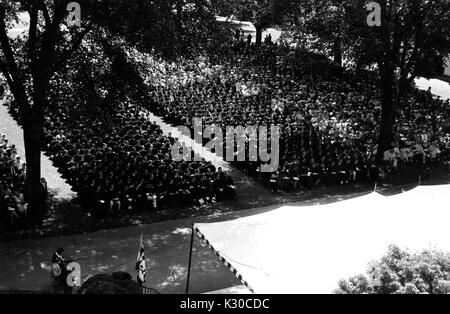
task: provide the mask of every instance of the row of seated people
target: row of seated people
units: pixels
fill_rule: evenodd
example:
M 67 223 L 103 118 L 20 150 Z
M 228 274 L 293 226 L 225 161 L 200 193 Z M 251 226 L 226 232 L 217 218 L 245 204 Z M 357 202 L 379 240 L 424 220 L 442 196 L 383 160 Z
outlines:
M 213 57 L 203 59 L 199 62 L 188 60 L 158 66 L 157 72 L 151 64 L 151 56 L 141 54 L 135 50 L 128 50 L 128 58 L 139 66 L 149 62 L 149 66 L 140 67 L 140 72 L 152 92 L 153 102 L 149 106 L 156 113 L 175 125 L 183 125 L 193 129 L 193 118 L 202 118 L 204 126 L 215 125 L 224 129 L 228 126 L 279 126 L 281 130 L 280 149 L 280 170 L 286 165 L 298 163 L 308 168 L 313 167 L 315 162 L 327 169 L 340 168 L 339 164 L 351 159 L 349 173 L 353 174 L 361 169 L 372 169 L 377 153 L 378 124 L 381 114 L 380 97 L 377 86 L 362 74 L 345 73 L 337 77 L 327 78 L 318 73 L 299 75 L 297 69 L 280 64 L 279 47 L 274 44 L 259 46 L 237 45 L 228 49 L 224 48 Z M 450 104 L 448 100 L 434 99 L 429 93 L 413 90 L 405 100 L 399 113 L 395 131 L 397 135 L 391 146 L 409 150 L 414 157 L 409 160 L 419 162 L 417 156 L 423 156 L 422 152 L 432 151 L 431 156 L 438 152 L 441 157 L 448 157 L 448 135 L 450 131 L 446 125 L 450 119 Z M 259 165 L 252 163 L 242 163 L 240 167 L 254 174 Z M 384 167 L 390 168 L 393 160 L 385 153 Z M 331 178 L 321 181 L 344 183 L 350 181 Z M 340 172 L 331 170 L 331 177 Z M 354 158 L 354 152 L 358 152 L 358 157 Z
M 45 128 L 45 151 L 63 176 L 78 194 L 86 207 L 95 208 L 95 213 L 121 212 L 125 213 L 135 209 L 159 209 L 171 206 L 180 206 L 225 200 L 235 196 L 235 189 L 232 178 L 221 169 L 217 169 L 213 164 L 204 160 L 197 162 L 177 162 L 172 159 L 172 145 L 178 140 L 170 136 L 166 136 L 157 124 L 148 120 L 137 103 L 126 93 L 122 93 L 122 98 L 111 98 L 107 106 L 97 105 L 95 115 L 83 109 L 83 102 L 73 96 L 74 92 L 71 84 L 64 84 L 65 79 L 62 75 L 54 79 L 55 88 L 52 97 L 53 105 L 46 115 Z M 117 86 L 116 91 L 122 88 Z
M 27 209 L 28 205 L 25 200 L 24 195 L 24 191 L 26 171 L 26 165 L 18 155 L 15 145 L 10 145 L 5 134 L 1 134 L 0 137 L 0 213 L 1 217 L 7 219 L 9 223 L 15 224 L 14 223 L 22 221 L 27 214 Z

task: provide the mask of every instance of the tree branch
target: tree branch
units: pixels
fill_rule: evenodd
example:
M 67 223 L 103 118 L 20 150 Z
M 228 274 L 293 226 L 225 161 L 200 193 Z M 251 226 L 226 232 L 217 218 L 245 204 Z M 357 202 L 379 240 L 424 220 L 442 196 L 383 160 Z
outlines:
M 2 5 L 0 5 L 0 43 L 4 54 L 6 59 L 3 66 L 7 69 L 7 72 L 11 75 L 12 79 L 16 84 L 14 84 L 13 88 L 17 88 L 22 80 L 19 74 L 18 68 L 15 62 L 14 54 L 11 47 L 7 33 L 7 27 L 5 23 L 5 7 Z
M 94 23 L 91 21 L 85 28 L 84 30 L 80 32 L 72 42 L 71 48 L 62 53 L 58 58 L 58 62 L 54 63 L 60 66 L 64 65 L 67 60 L 69 60 L 72 54 L 78 49 L 82 42 L 85 36 L 92 30 Z
M 31 66 L 34 62 L 35 58 L 37 34 L 38 14 L 38 9 L 37 5 L 36 0 L 33 0 L 30 5 L 30 7 L 28 11 L 30 16 L 29 36 L 28 41 L 28 55 Z
M 0 68 L 7 81 L 9 86 L 12 91 L 16 90 L 15 83 L 12 78 L 5 63 L 1 59 L 0 61 Z
M 45 22 L 45 26 L 48 27 L 50 26 L 52 22 L 48 11 L 47 5 L 46 5 L 44 0 L 40 0 L 41 8 L 40 8 L 43 13 L 44 18 Z

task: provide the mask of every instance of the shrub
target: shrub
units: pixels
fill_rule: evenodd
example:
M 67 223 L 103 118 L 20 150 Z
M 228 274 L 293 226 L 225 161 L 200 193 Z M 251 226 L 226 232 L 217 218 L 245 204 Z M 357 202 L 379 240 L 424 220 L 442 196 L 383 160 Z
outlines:
M 80 294 L 141 294 L 142 291 L 137 282 L 133 281 L 131 275 L 127 273 L 123 272 L 117 272 L 110 275 L 104 274 L 100 274 L 92 277 L 85 281 L 77 293 Z
M 338 288 L 334 293 L 341 294 L 364 294 L 362 293 L 377 294 L 439 294 L 450 293 L 450 254 L 436 251 L 424 251 L 418 254 L 412 254 L 402 250 L 396 246 L 390 246 L 388 252 L 380 261 L 374 262 L 370 265 L 366 276 L 362 275 L 339 281 Z
M 114 283 L 107 281 L 98 281 L 94 282 L 90 285 L 84 290 L 84 294 L 115 294 L 116 292 L 116 288 Z
M 130 280 L 130 281 L 132 280 L 132 276 L 128 273 L 124 272 L 116 272 L 111 275 L 112 279 L 115 283 L 117 281 Z

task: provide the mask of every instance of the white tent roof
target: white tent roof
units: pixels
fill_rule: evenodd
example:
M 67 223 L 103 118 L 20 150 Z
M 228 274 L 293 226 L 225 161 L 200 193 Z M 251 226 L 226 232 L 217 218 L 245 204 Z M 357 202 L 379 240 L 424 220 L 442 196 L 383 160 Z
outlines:
M 194 228 L 200 237 L 204 239 L 231 270 L 255 293 L 332 293 L 340 279 L 346 278 L 365 272 L 370 261 L 378 259 L 385 254 L 389 245 L 394 244 L 414 250 L 434 248 L 450 251 L 450 230 L 448 226 L 450 219 L 450 185 L 418 188 L 393 197 L 385 197 L 375 193 L 349 200 L 331 204 L 312 206 L 286 206 L 266 213 L 224 222 L 205 224 L 196 224 Z

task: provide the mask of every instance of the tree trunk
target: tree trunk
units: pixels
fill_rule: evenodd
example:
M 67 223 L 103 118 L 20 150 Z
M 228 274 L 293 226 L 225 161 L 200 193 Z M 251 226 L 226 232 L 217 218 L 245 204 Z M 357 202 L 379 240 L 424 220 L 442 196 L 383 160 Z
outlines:
M 28 222 L 33 225 L 39 224 L 42 220 L 45 214 L 44 205 L 42 201 L 43 197 L 40 179 L 41 179 L 41 149 L 43 126 L 43 119 L 32 113 L 33 110 L 28 110 L 28 114 L 24 113 L 29 117 L 23 117 L 23 124 L 24 138 L 26 157 L 27 169 L 25 187 L 25 198 L 29 205 L 28 216 Z
M 342 43 L 341 38 L 337 37 L 336 37 L 333 43 L 333 51 L 334 61 L 337 65 L 341 67 L 342 65 Z
M 387 70 L 384 71 L 385 73 L 381 75 L 381 100 L 382 108 L 380 128 L 380 132 L 378 142 L 378 149 L 376 159 L 377 166 L 382 161 L 385 151 L 389 149 L 390 144 L 394 141 L 394 127 L 396 112 L 396 108 L 394 100 L 393 85 L 394 82 L 393 77 L 394 76 L 393 71 Z
M 402 102 L 405 98 L 406 97 L 410 87 L 410 84 L 406 77 L 401 76 L 399 79 L 398 85 L 398 89 L 396 97 L 396 104 L 397 108 L 400 108 Z
M 25 187 L 25 196 L 29 206 L 28 215 L 28 223 L 33 226 L 41 223 L 45 216 L 45 197 L 41 182 L 41 151 L 43 139 L 44 111 L 48 86 L 47 81 L 42 78 L 35 77 L 33 99 L 33 105 L 27 102 L 22 104 L 22 114 L 24 137 L 25 150 L 27 169 Z
M 261 45 L 262 41 L 262 37 L 263 29 L 260 27 L 256 27 L 256 45 L 259 46 Z

